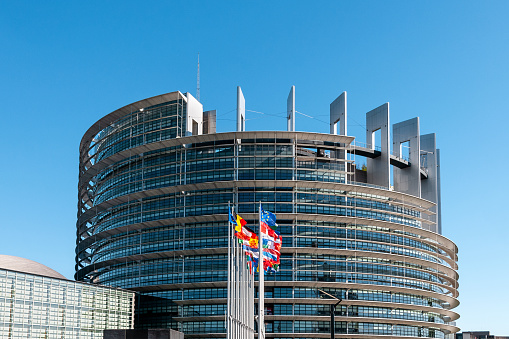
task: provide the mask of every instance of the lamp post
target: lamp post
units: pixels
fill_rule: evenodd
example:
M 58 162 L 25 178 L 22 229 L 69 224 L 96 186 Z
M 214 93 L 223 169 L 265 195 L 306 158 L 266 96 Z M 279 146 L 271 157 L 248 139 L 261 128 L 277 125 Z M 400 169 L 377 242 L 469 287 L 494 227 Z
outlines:
M 330 304 L 330 314 L 331 318 L 330 323 L 330 327 L 331 339 L 334 339 L 335 337 L 335 309 L 337 306 L 342 300 L 328 293 L 323 291 L 324 290 L 316 289 L 323 294 L 328 296 L 336 300 L 339 300 L 334 304 Z

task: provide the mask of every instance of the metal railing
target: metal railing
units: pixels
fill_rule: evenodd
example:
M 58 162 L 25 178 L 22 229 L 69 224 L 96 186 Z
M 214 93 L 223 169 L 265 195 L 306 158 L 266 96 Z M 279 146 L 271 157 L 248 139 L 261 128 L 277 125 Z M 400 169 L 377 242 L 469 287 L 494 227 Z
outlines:
M 357 147 L 369 149 L 374 149 L 376 151 L 380 151 L 381 153 L 381 148 L 382 147 L 374 145 L 376 146 L 374 148 L 369 144 L 361 142 L 354 140 L 351 145 L 355 147 Z

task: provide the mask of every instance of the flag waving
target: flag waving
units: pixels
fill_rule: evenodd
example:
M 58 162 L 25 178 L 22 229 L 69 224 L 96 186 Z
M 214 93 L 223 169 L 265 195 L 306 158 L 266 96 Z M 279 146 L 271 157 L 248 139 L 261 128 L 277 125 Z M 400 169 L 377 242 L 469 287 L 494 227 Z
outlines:
M 274 230 L 278 227 L 278 224 L 276 222 L 276 215 L 270 212 L 266 212 L 262 207 L 261 209 L 261 216 L 262 220 L 261 221 L 263 222 Z
M 235 231 L 237 232 L 241 232 L 243 225 L 244 227 L 247 223 L 243 218 L 238 215 L 237 214 L 236 221 L 237 226 L 235 227 Z
M 278 270 L 280 263 L 280 255 L 282 242 L 282 238 L 279 232 L 275 231 L 275 228 L 278 226 L 276 222 L 276 217 L 273 213 L 265 211 L 262 207 L 261 209 L 260 218 L 260 224 L 262 241 L 263 255 L 263 267 L 265 271 L 270 272 L 275 272 Z
M 229 213 L 229 220 L 231 224 L 235 225 L 235 231 L 234 235 L 238 240 L 239 244 L 241 244 L 245 254 L 248 258 L 249 265 L 251 272 L 253 267 L 252 263 L 257 263 L 259 255 L 258 244 L 258 236 L 251 229 L 246 226 L 247 222 L 243 218 L 238 215 L 234 215 L 234 214 L 231 210 Z

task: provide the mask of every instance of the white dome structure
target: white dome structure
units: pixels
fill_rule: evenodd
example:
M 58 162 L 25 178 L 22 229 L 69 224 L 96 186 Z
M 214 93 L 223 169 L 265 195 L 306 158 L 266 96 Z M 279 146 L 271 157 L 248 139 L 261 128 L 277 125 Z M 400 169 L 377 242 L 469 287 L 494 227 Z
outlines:
M 43 276 L 60 279 L 67 279 L 62 275 L 54 270 L 46 266 L 34 261 L 27 259 L 19 257 L 7 255 L 0 255 L 0 269 L 11 270 L 31 274 Z

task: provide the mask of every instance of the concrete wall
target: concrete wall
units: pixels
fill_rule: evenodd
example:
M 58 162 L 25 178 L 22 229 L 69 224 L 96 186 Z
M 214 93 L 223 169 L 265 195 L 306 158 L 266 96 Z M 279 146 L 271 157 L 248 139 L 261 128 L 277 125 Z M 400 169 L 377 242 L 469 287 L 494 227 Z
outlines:
M 421 197 L 438 204 L 438 185 L 437 164 L 436 141 L 436 137 L 434 133 L 430 134 L 420 136 L 421 161 L 421 165 L 426 165 L 428 175 L 427 179 L 423 180 L 421 178 Z M 434 206 L 431 210 L 437 214 L 432 220 L 436 222 L 437 224 L 431 231 L 438 232 L 438 209 Z M 426 164 L 422 164 L 422 160 L 424 160 Z
M 401 144 L 405 142 L 409 141 L 409 161 L 412 166 L 402 169 L 393 166 L 394 182 L 394 189 L 399 192 L 410 194 L 419 197 L 421 196 L 420 159 L 420 137 L 419 118 L 417 117 L 393 125 L 393 151 L 396 156 L 401 157 Z
M 339 135 L 347 135 L 347 94 L 348 93 L 344 92 L 334 100 L 330 105 L 330 134 L 337 134 L 338 132 L 337 125 L 339 121 L 340 126 L 339 131 Z M 347 159 L 347 155 L 345 151 L 338 151 L 334 153 L 334 158 L 346 160 Z
M 212 134 L 216 133 L 216 110 L 209 110 L 211 111 L 207 111 L 203 112 L 203 134 Z
M 237 131 L 245 131 L 245 99 L 241 89 L 239 85 L 237 88 Z
M 440 166 L 440 150 L 436 148 L 437 172 L 437 221 L 438 233 L 442 235 L 442 227 L 441 208 L 441 187 Z
M 292 86 L 289 95 L 287 99 L 287 131 L 295 131 L 295 110 L 296 112 L 295 105 L 295 86 Z
M 390 136 L 389 123 L 390 119 L 389 110 L 389 103 L 386 103 L 366 113 L 366 138 L 367 148 L 375 149 L 374 134 L 377 130 L 381 130 L 381 145 L 375 145 L 380 146 L 381 156 L 372 159 L 367 157 L 367 182 L 372 184 L 389 188 L 390 186 Z
M 347 135 L 347 92 L 344 92 L 334 100 L 330 105 L 330 134 L 338 134 L 337 128 L 337 124 L 339 121 L 340 125 L 339 135 Z
M 193 123 L 197 123 L 197 134 L 203 134 L 202 128 L 203 122 L 203 105 L 197 100 L 189 93 L 186 93 L 187 98 L 186 127 L 186 136 L 193 135 Z

